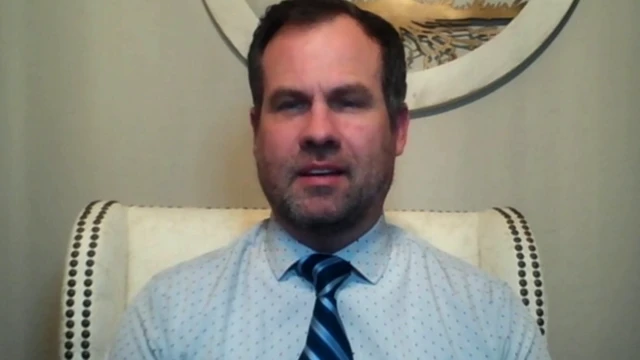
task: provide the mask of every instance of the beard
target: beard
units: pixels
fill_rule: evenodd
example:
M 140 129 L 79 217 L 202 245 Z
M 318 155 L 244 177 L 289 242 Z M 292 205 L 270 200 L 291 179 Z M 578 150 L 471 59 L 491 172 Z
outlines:
M 276 216 L 295 228 L 320 235 L 329 235 L 342 232 L 352 228 L 365 218 L 374 209 L 382 203 L 391 186 L 393 180 L 395 155 L 387 145 L 379 153 L 373 154 L 358 166 L 352 161 L 341 161 L 342 164 L 349 164 L 348 171 L 344 174 L 347 185 L 339 187 L 329 186 L 296 186 L 297 170 L 303 162 L 298 158 L 280 163 L 274 162 L 264 156 L 255 157 L 259 181 L 266 198 Z M 308 157 L 300 155 L 308 161 Z

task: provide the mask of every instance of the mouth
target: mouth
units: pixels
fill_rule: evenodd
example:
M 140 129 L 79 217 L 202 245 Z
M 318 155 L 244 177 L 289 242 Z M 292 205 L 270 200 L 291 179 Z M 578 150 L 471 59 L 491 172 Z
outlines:
M 337 169 L 311 169 L 313 170 L 308 170 L 299 172 L 297 176 L 304 177 L 324 177 L 339 176 L 344 175 L 347 173 L 343 170 Z
M 298 179 L 310 185 L 331 185 L 345 178 L 348 175 L 347 168 L 330 164 L 312 164 L 314 165 L 307 166 L 299 170 L 297 174 Z
M 298 176 L 303 177 L 322 177 L 337 176 L 346 175 L 347 172 L 345 167 L 326 163 L 328 164 L 312 164 L 304 167 L 300 169 L 297 173 Z

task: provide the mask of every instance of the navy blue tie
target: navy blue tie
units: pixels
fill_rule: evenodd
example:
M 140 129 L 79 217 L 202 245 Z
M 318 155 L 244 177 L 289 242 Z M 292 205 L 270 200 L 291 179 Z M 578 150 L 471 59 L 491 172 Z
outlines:
M 305 347 L 300 356 L 299 360 L 349 360 L 353 359 L 352 351 L 342 323 L 339 316 L 336 301 L 335 294 L 338 289 L 350 275 L 352 268 L 348 262 L 336 256 L 319 254 L 313 254 L 300 260 L 296 267 L 298 274 L 314 285 L 316 292 L 316 299 Z

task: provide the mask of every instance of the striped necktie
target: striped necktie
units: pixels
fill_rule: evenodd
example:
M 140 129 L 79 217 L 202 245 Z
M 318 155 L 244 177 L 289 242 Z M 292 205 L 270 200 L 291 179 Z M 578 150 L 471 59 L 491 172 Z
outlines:
M 316 292 L 316 299 L 305 347 L 300 356 L 299 360 L 349 360 L 353 359 L 352 351 L 342 323 L 339 316 L 336 302 L 335 293 L 348 277 L 352 270 L 352 266 L 346 261 L 336 256 L 319 254 L 312 254 L 300 260 L 296 267 L 298 274 L 314 285 Z

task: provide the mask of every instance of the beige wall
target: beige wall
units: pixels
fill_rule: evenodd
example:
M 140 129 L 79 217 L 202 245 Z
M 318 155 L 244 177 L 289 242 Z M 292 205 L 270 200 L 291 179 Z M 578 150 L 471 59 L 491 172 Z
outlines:
M 22 2 L 0 0 L 0 200 L 0 267 L 2 292 L 0 311 L 0 354 L 11 359 L 52 359 L 55 349 L 56 314 L 62 263 L 71 222 L 82 206 L 92 199 L 117 199 L 125 203 L 237 206 L 264 205 L 253 171 L 247 114 L 249 94 L 244 65 L 225 44 L 199 1 L 60 1 Z M 555 359 L 635 359 L 640 338 L 640 260 L 640 144 L 640 74 L 635 66 L 640 54 L 640 2 L 633 0 L 581 1 L 569 23 L 547 50 L 521 74 L 497 90 L 465 106 L 412 121 L 409 147 L 400 162 L 396 180 L 388 205 L 395 208 L 476 209 L 497 205 L 514 205 L 525 213 L 533 225 L 542 250 L 550 302 L 550 344 Z

